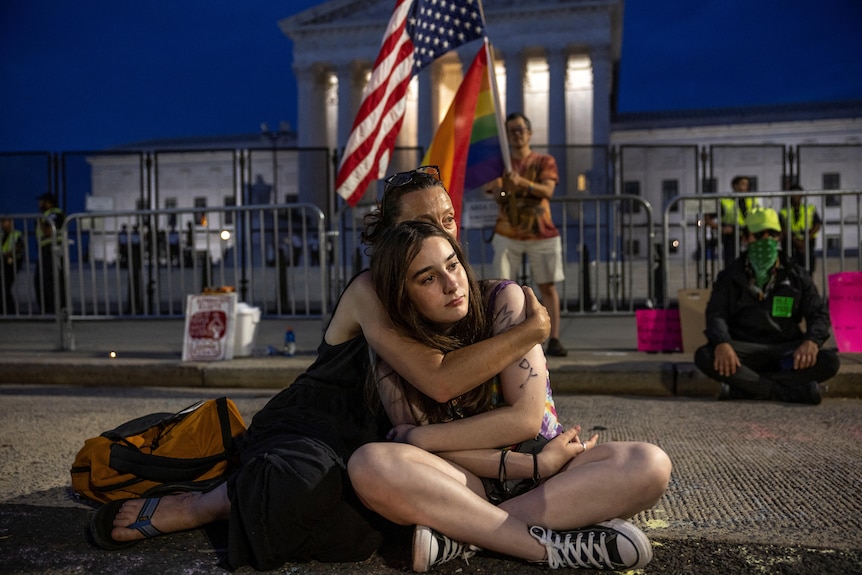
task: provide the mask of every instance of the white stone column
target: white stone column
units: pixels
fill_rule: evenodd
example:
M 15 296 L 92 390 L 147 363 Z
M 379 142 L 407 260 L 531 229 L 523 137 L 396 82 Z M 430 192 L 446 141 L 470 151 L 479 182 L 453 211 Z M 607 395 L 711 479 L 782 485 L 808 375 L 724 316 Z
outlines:
M 610 99 L 612 78 L 610 48 L 606 46 L 594 46 L 590 51 L 591 63 L 593 75 L 593 124 L 592 145 L 608 146 L 610 142 Z M 603 150 L 596 149 L 593 155 L 593 162 L 594 166 L 589 176 L 591 193 L 604 193 L 608 190 L 614 190 L 609 175 L 607 161 L 607 156 Z
M 405 148 L 422 145 L 416 141 L 417 124 L 418 104 L 421 97 L 418 93 L 418 79 L 413 79 L 408 87 L 405 96 L 404 104 L 405 108 L 403 117 L 401 127 L 396 137 L 395 144 L 395 148 Z M 392 168 L 392 164 L 390 164 L 390 172 Z
M 524 104 L 524 87 L 526 68 L 526 61 L 521 50 L 516 48 L 505 48 L 503 51 L 506 74 L 506 87 L 505 110 L 502 111 L 504 117 L 512 112 L 523 112 Z
M 349 137 L 358 107 L 359 98 L 362 89 L 359 83 L 361 72 L 355 62 L 339 63 L 335 68 L 338 81 L 337 144 L 339 151 L 344 149 Z
M 298 147 L 313 147 L 326 145 L 325 114 L 324 101 L 325 93 L 324 86 L 320 79 L 320 74 L 315 66 L 294 69 L 297 85 L 297 105 L 298 109 L 297 124 Z
M 607 145 L 610 141 L 610 127 L 611 119 L 610 100 L 612 77 L 611 67 L 610 48 L 606 46 L 594 46 L 590 51 L 593 76 L 593 144 Z
M 418 78 L 418 145 L 423 146 L 431 142 L 437 125 L 439 102 L 437 85 L 439 80 L 439 61 L 435 61 L 419 73 Z
M 566 80 L 568 56 L 562 48 L 550 48 L 547 54 L 547 59 L 549 68 L 548 125 L 548 145 L 553 146 L 562 146 L 566 145 L 567 129 L 566 104 Z
M 298 89 L 297 144 L 298 148 L 319 148 L 327 146 L 326 92 L 326 75 L 316 65 L 294 69 Z M 318 151 L 300 152 L 298 168 L 298 198 L 300 202 L 308 202 L 323 207 L 328 207 L 332 194 L 317 183 L 320 179 L 320 174 L 325 173 L 329 166 L 329 154 L 323 154 Z

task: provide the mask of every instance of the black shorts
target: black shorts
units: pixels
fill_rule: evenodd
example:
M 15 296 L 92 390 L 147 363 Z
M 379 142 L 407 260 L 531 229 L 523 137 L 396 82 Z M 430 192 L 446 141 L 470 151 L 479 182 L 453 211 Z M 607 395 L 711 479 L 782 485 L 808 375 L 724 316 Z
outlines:
M 370 524 L 373 514 L 365 509 L 353 491 L 347 475 L 345 460 L 332 447 L 315 438 L 283 435 L 276 444 L 255 447 L 253 458 L 243 460 L 242 466 L 228 479 L 228 492 L 231 502 L 227 563 L 234 569 L 247 564 L 258 570 L 276 569 L 288 561 L 357 562 L 369 558 L 382 542 L 381 533 Z

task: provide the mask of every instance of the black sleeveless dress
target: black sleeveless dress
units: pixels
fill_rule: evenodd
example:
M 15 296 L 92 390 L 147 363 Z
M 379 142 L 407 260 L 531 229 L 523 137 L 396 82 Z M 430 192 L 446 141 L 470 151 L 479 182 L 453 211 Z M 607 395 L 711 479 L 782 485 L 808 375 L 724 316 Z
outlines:
M 346 472 L 346 463 L 352 453 L 364 443 L 383 440 L 391 425 L 381 408 L 378 415 L 368 407 L 363 386 L 371 365 L 368 344 L 362 335 L 338 345 L 330 345 L 323 341 L 318 349 L 318 359 L 293 384 L 276 395 L 255 415 L 240 444 L 240 468 L 228 479 L 228 495 L 232 503 L 229 523 L 228 564 L 234 568 L 247 564 L 259 570 L 274 569 L 289 561 L 355 562 L 366 559 L 380 546 L 381 534 L 370 524 L 381 520 L 361 504 L 353 491 Z

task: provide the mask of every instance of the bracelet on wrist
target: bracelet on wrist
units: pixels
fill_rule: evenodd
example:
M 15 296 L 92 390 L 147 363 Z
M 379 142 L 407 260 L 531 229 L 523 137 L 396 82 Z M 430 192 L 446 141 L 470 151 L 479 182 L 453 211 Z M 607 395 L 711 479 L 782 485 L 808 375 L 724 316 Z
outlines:
M 532 479 L 534 484 L 538 484 L 541 480 L 541 476 L 538 469 L 538 453 L 532 453 L 533 461 L 533 475 Z
M 499 467 L 498 470 L 498 481 L 501 483 L 505 483 L 507 479 L 506 460 L 509 454 L 509 450 L 503 449 L 505 450 L 501 450 Z

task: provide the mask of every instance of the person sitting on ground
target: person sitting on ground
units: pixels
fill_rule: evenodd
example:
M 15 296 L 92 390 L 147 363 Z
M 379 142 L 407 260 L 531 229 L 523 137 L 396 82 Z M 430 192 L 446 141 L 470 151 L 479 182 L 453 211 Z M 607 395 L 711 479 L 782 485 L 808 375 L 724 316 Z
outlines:
M 494 337 L 446 354 L 396 332 L 376 294 L 368 272 L 361 272 L 348 284 L 336 305 L 320 345 L 316 361 L 294 383 L 274 396 L 255 416 L 239 442 L 240 466 L 213 490 L 110 502 L 97 511 L 89 528 L 95 543 L 106 549 L 121 548 L 152 536 L 201 527 L 218 520 L 227 520 L 228 540 L 226 561 L 233 569 L 246 564 L 260 570 L 274 569 L 289 561 L 360 561 L 368 558 L 382 541 L 375 516 L 357 501 L 346 475 L 347 458 L 363 443 L 383 438 L 392 425 L 365 401 L 365 380 L 371 369 L 370 349 L 424 393 L 444 403 L 484 383 L 549 336 L 549 316 L 529 288 L 524 288 L 527 320 Z M 439 181 L 439 170 L 425 167 L 387 177 L 383 203 L 364 233 L 369 241 L 387 228 L 410 218 L 432 221 L 457 233 L 452 205 Z
M 706 334 L 708 342 L 694 353 L 695 364 L 703 373 L 722 383 L 718 399 L 765 399 L 817 405 L 821 402 L 821 384 L 836 374 L 839 368 L 837 352 L 822 347 L 830 335 L 830 320 L 827 306 L 806 270 L 789 259 L 781 250 L 781 227 L 775 210 L 766 208 L 753 211 L 746 219 L 747 251 L 719 274 L 713 286 L 706 310 Z M 800 326 L 805 320 L 805 332 Z
M 402 409 L 409 413 L 409 423 L 398 425 L 389 435 L 393 443 L 368 443 L 352 455 L 347 467 L 356 492 L 367 506 L 398 524 L 414 524 L 413 569 L 420 572 L 457 557 L 471 557 L 480 547 L 553 567 L 642 568 L 653 557 L 649 540 L 635 525 L 623 520 L 655 504 L 668 487 L 671 465 L 666 453 L 653 444 L 620 441 L 597 446 L 597 434 L 582 443 L 579 425 L 565 432 L 557 421 L 546 361 L 540 345 L 503 370 L 499 377 L 454 400 L 441 404 L 417 391 L 404 380 L 383 370 L 370 392 L 379 391 L 393 421 L 404 420 Z M 372 281 L 396 328 L 441 349 L 452 350 L 522 322 L 525 300 L 521 289 L 511 281 L 490 280 L 478 283 L 458 244 L 438 228 L 421 222 L 404 222 L 387 233 L 372 254 Z M 519 405 L 534 437 L 500 450 L 506 429 L 490 427 L 487 433 L 475 432 L 494 412 L 510 409 L 501 400 Z M 589 505 L 547 504 L 554 501 L 569 502 L 590 491 Z

